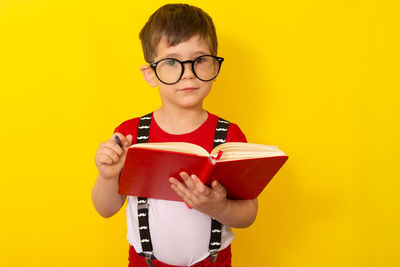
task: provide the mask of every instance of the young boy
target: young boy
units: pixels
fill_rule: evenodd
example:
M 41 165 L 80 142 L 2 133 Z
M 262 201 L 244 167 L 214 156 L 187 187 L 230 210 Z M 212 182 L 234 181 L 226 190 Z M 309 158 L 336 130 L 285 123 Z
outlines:
M 185 4 L 169 4 L 162 7 L 153 14 L 140 33 L 145 59 L 151 65 L 140 68 L 145 79 L 151 87 L 158 87 L 161 99 L 161 107 L 147 116 L 126 121 L 117 127 L 113 136 L 99 146 L 95 159 L 99 174 L 92 191 L 92 201 L 97 211 L 104 217 L 110 217 L 117 213 L 124 204 L 126 197 L 118 194 L 118 181 L 128 147 L 135 142 L 188 142 L 200 145 L 210 152 L 217 142 L 246 142 L 246 138 L 238 126 L 221 119 L 203 109 L 202 104 L 219 72 L 223 59 L 217 56 L 217 40 L 214 26 L 211 18 L 199 8 Z M 152 199 L 144 199 L 133 196 L 128 197 L 127 211 L 128 241 L 130 245 L 129 266 L 231 266 L 231 254 L 230 245 L 234 235 L 230 227 L 247 227 L 254 222 L 257 212 L 258 200 L 228 200 L 225 188 L 216 181 L 209 187 L 202 184 L 197 176 L 189 173 L 180 172 L 183 184 L 173 177 L 168 177 L 172 188 L 185 202 L 180 202 Z

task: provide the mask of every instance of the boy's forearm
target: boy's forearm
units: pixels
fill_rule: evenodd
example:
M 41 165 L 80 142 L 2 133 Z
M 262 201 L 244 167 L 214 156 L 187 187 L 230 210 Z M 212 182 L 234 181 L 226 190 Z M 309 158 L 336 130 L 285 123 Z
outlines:
M 258 199 L 246 200 L 231 200 L 227 199 L 226 207 L 218 215 L 212 216 L 217 220 L 226 226 L 237 228 L 245 228 L 251 225 L 255 220 L 257 215 L 258 207 Z
M 118 195 L 118 177 L 110 179 L 104 179 L 99 175 L 92 190 L 92 201 L 95 208 L 100 215 L 107 218 L 112 216 L 120 210 L 126 200 L 126 196 Z

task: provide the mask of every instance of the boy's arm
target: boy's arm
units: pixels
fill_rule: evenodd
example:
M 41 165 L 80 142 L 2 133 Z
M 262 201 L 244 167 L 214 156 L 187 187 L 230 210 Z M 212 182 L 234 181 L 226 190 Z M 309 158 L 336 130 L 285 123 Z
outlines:
M 233 200 L 227 199 L 227 193 L 225 188 L 217 181 L 215 181 L 211 184 L 212 188 L 205 186 L 196 175 L 189 176 L 187 173 L 183 172 L 180 175 L 184 181 L 185 185 L 181 183 L 173 177 L 170 178 L 171 186 L 178 195 L 191 207 L 211 216 L 224 225 L 237 228 L 244 228 L 250 226 L 255 221 L 258 209 L 258 203 L 257 199 L 247 200 Z
M 99 145 L 95 159 L 95 163 L 99 171 L 99 174 L 92 190 L 92 201 L 95 208 L 100 215 L 107 218 L 112 216 L 120 210 L 126 200 L 126 196 L 122 196 L 118 194 L 118 189 L 119 175 L 125 161 L 126 153 L 132 141 L 132 135 L 123 136 L 122 134 L 117 133 L 108 140 Z M 121 142 L 120 145 L 116 143 L 115 135 L 118 135 Z
M 105 179 L 99 174 L 92 190 L 92 201 L 95 208 L 98 213 L 103 217 L 108 218 L 112 216 L 118 212 L 125 202 L 126 196 L 118 195 L 118 177 L 109 179 Z

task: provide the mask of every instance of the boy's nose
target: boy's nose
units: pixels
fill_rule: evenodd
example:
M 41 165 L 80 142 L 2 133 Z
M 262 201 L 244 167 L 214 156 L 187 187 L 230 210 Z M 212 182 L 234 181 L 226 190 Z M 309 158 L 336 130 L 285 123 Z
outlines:
M 186 62 L 182 65 L 184 66 L 183 72 L 182 79 L 193 79 L 195 76 L 192 69 L 192 64 L 190 62 Z

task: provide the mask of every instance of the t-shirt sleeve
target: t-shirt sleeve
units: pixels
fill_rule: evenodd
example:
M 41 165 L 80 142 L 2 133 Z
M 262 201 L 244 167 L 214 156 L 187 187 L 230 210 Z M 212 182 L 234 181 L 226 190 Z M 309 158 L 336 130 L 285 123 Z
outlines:
M 139 118 L 135 118 L 126 121 L 122 123 L 117 127 L 114 129 L 114 133 L 118 132 L 119 133 L 125 136 L 129 135 L 129 134 L 133 136 L 132 144 L 135 144 L 136 142 L 137 131 L 139 123 Z
M 247 144 L 247 140 L 244 134 L 241 130 L 237 124 L 233 123 L 232 122 L 229 126 L 229 127 L 227 135 L 227 142 L 246 142 Z

